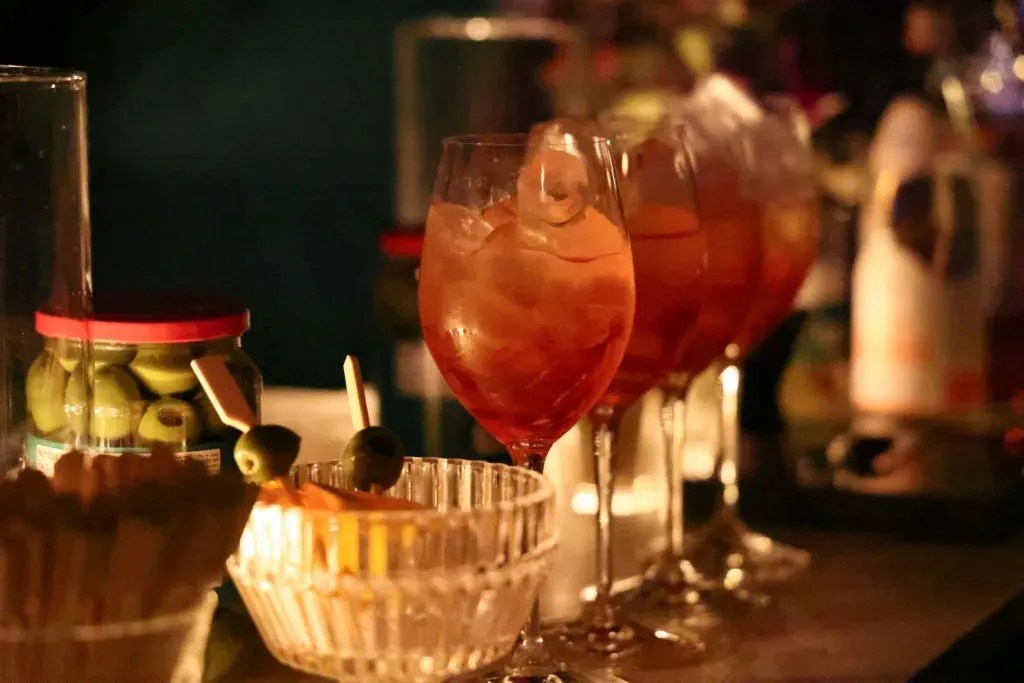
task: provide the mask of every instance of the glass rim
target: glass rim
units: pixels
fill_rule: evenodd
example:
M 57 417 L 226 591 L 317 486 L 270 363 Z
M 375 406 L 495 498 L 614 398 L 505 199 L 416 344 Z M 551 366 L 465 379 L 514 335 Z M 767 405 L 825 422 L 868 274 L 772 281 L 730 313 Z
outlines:
M 200 617 L 214 609 L 218 602 L 217 594 L 211 590 L 205 594 L 199 603 L 187 609 L 138 619 L 90 624 L 65 624 L 26 628 L 9 626 L 0 628 L 0 647 L 5 644 L 44 641 L 49 642 L 73 640 L 80 641 L 97 641 L 117 638 L 146 636 L 177 628 L 191 626 Z
M 494 502 L 486 506 L 480 506 L 469 509 L 452 509 L 444 511 L 435 508 L 411 510 L 348 510 L 338 511 L 303 508 L 303 515 L 319 518 L 334 518 L 343 516 L 349 519 L 364 520 L 369 523 L 386 523 L 407 524 L 411 522 L 429 523 L 459 517 L 473 517 L 490 514 L 494 511 L 519 508 L 524 509 L 550 504 L 554 500 L 555 492 L 553 483 L 544 475 L 523 467 L 479 460 L 435 457 L 408 457 L 405 467 L 409 468 L 418 465 L 448 467 L 450 462 L 455 466 L 467 466 L 485 468 L 504 469 L 533 480 L 537 485 L 537 489 L 509 500 Z M 302 463 L 293 467 L 292 476 L 299 469 L 310 470 L 318 466 L 339 467 L 340 460 Z M 276 506 L 257 501 L 253 507 L 268 508 Z
M 574 134 L 570 136 L 554 133 L 546 133 L 536 136 L 526 133 L 483 133 L 481 134 L 461 134 L 444 137 L 441 142 L 442 147 L 456 146 L 473 147 L 518 148 L 527 149 L 531 140 L 544 140 L 547 146 L 556 148 L 575 149 L 579 148 L 581 142 L 589 142 L 611 146 L 611 141 L 606 135 L 578 135 Z
M 80 71 L 47 67 L 0 64 L 0 84 L 5 83 L 82 83 L 86 81 L 86 74 Z

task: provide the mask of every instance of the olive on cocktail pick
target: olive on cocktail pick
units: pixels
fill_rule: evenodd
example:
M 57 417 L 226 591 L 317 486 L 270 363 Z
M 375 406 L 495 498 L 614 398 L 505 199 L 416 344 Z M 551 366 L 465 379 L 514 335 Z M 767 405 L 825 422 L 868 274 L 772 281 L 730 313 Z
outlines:
M 223 357 L 211 354 L 192 361 L 190 365 L 222 422 L 243 432 L 234 447 L 234 459 L 245 479 L 252 483 L 262 485 L 276 480 L 286 492 L 295 493 L 286 477 L 299 452 L 301 438 L 293 431 L 280 425 L 258 425 L 252 410 L 234 378 L 228 370 Z
M 357 431 L 347 445 L 342 457 L 342 467 L 348 479 L 357 489 L 378 494 L 393 486 L 401 476 L 406 452 L 405 447 L 394 433 L 382 427 L 370 425 L 359 361 L 354 356 L 347 356 L 344 365 L 344 370 L 353 426 Z
M 263 484 L 275 479 L 287 476 L 292 465 L 298 457 L 301 439 L 292 429 L 278 425 L 254 425 L 239 438 L 234 447 L 234 459 L 245 479 L 256 484 Z
M 406 452 L 404 446 L 396 435 L 388 429 L 378 426 L 369 426 L 357 432 L 348 443 L 342 455 L 342 467 L 348 480 L 356 489 L 364 491 L 380 492 L 393 486 L 398 480 L 402 472 Z

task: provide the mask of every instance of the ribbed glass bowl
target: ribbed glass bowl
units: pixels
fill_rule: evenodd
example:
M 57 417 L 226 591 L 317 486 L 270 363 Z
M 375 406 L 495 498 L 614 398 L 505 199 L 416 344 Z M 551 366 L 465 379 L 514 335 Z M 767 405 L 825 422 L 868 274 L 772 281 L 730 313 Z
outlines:
M 256 504 L 242 536 L 238 551 L 228 560 L 228 569 L 270 651 L 285 665 L 348 683 L 438 681 L 491 664 L 512 648 L 548 571 L 548 557 L 556 542 L 553 487 L 544 477 L 521 468 L 475 461 L 431 458 L 409 458 L 400 481 L 386 494 L 428 505 L 430 510 L 339 512 Z M 339 463 L 321 463 L 297 467 L 292 476 L 297 484 L 308 481 L 350 489 Z

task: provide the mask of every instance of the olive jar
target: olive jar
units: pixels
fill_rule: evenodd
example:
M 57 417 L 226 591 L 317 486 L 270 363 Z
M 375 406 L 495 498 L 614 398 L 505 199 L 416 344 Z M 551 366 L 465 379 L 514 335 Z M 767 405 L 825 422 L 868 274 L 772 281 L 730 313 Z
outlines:
M 240 433 L 220 420 L 191 366 L 191 360 L 208 355 L 221 355 L 258 418 L 263 381 L 256 365 L 242 349 L 241 337 L 249 328 L 249 311 L 230 302 L 205 298 L 175 297 L 119 297 L 106 299 L 96 296 L 93 316 L 88 319 L 59 316 L 42 310 L 35 315 L 36 330 L 45 343 L 29 369 L 26 392 L 30 425 L 25 447 L 25 465 L 52 475 L 54 462 L 74 444 L 87 443 L 93 453 L 148 453 L 155 442 L 169 445 L 180 456 L 201 460 L 211 472 L 234 466 L 233 447 Z M 84 363 L 89 372 L 75 372 Z

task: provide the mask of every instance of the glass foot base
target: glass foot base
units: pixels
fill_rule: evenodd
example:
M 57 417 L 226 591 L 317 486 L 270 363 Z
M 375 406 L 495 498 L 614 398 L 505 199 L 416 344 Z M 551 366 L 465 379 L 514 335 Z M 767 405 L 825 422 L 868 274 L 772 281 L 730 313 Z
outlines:
M 492 665 L 489 669 L 466 678 L 460 678 L 447 683 L 597 683 L 591 678 L 570 670 L 552 655 L 548 648 L 548 639 L 541 637 L 532 639 L 521 638 L 514 650 L 502 660 Z
M 679 638 L 703 640 L 710 649 L 719 650 L 732 639 L 732 635 L 747 618 L 770 604 L 768 596 L 752 589 L 728 590 L 721 584 L 709 580 L 702 575 L 686 560 L 674 560 L 669 556 L 663 556 L 649 567 L 642 582 L 635 588 L 618 596 L 630 614 L 638 621 L 658 633 L 668 633 Z
M 561 626 L 549 635 L 549 641 L 556 648 L 557 654 L 571 664 L 579 663 L 581 667 L 617 664 L 626 664 L 633 660 L 651 655 L 657 650 L 657 656 L 671 658 L 679 667 L 696 661 L 706 648 L 703 640 L 695 633 L 683 632 L 677 633 L 652 629 L 636 620 L 627 617 L 615 606 L 602 609 L 590 608 L 580 620 Z
M 747 593 L 754 599 L 757 587 L 788 582 L 803 573 L 809 567 L 811 556 L 807 551 L 779 542 L 765 535 L 751 530 L 735 516 L 720 513 L 716 515 L 708 525 L 697 533 L 687 551 L 688 556 L 704 577 L 739 595 Z

